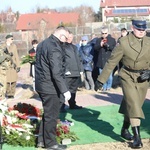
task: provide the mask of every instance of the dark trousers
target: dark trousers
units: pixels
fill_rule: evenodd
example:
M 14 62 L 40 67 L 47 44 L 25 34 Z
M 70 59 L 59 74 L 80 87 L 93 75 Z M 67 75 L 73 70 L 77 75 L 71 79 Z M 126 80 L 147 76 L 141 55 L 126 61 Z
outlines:
M 71 93 L 71 97 L 69 101 L 68 101 L 70 108 L 73 108 L 76 104 L 75 97 L 76 99 L 76 93 Z
M 69 90 L 71 93 L 71 97 L 69 101 L 68 100 L 69 106 L 73 108 L 76 104 L 76 100 L 75 102 L 77 88 L 79 87 L 80 81 L 80 77 L 66 77 L 67 84 L 69 88 Z M 65 107 L 65 104 L 63 104 L 62 109 Z
M 57 94 L 47 94 L 39 93 L 39 95 L 42 101 L 44 113 L 43 112 L 42 120 L 41 122 L 39 131 L 38 142 L 44 142 L 46 148 L 47 148 L 53 145 L 57 144 L 56 137 L 56 132 L 57 120 L 59 115 L 60 103 L 60 99 Z
M 7 96 L 14 96 L 15 94 L 16 86 L 16 82 L 7 82 L 6 91 Z

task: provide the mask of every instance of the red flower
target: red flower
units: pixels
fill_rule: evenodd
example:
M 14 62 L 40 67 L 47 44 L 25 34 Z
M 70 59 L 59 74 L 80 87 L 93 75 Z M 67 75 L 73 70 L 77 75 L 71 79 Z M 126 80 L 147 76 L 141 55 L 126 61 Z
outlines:
M 37 53 L 30 53 L 29 56 L 34 57 L 36 54 Z

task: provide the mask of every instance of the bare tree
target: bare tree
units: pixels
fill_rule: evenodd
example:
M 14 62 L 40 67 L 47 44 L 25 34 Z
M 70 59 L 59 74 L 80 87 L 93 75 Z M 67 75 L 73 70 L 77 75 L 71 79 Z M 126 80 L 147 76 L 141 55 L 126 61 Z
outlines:
M 72 11 L 80 13 L 79 14 L 79 25 L 85 25 L 85 23 L 89 22 L 93 22 L 95 20 L 94 15 L 95 13 L 92 7 L 84 5 L 81 5 L 81 6 L 74 8 L 74 10 Z
M 72 12 L 73 10 L 73 8 L 71 7 L 59 7 L 61 8 L 56 8 L 57 12 L 64 13 Z

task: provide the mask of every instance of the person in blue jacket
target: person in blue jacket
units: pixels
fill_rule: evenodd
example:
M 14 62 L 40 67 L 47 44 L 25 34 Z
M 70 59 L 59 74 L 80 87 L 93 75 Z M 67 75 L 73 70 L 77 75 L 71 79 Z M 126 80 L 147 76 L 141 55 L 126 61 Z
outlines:
M 87 90 L 91 90 L 94 91 L 94 82 L 92 77 L 93 65 L 94 65 L 92 51 L 92 47 L 89 43 L 88 45 L 88 36 L 83 36 L 81 39 L 82 43 L 80 48 L 79 51 L 81 57 L 84 70 L 84 77 L 85 87 Z

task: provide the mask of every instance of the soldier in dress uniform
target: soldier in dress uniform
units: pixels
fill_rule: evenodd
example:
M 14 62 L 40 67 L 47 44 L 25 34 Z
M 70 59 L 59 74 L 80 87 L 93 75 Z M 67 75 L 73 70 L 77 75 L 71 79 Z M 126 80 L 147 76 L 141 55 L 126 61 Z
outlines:
M 142 108 L 146 95 L 148 87 L 149 87 L 150 73 L 150 38 L 146 36 L 146 31 L 147 25 L 146 21 L 141 18 L 137 18 L 133 20 L 132 21 L 132 32 L 128 35 L 124 37 L 122 37 L 112 53 L 110 58 L 106 64 L 101 74 L 96 81 L 95 90 L 101 89 L 102 85 L 106 82 L 110 74 L 114 68 L 118 63 L 121 59 L 123 66 L 120 71 L 119 74 L 121 81 L 123 94 L 123 98 L 119 111 L 120 113 L 124 114 L 124 121 L 121 132 L 121 136 L 126 139 L 129 140 L 133 140 L 132 148 L 140 148 L 143 146 L 140 135 L 140 130 L 141 118 L 144 119 L 145 117 Z M 133 134 L 133 138 L 132 136 L 128 129 L 131 124 Z

